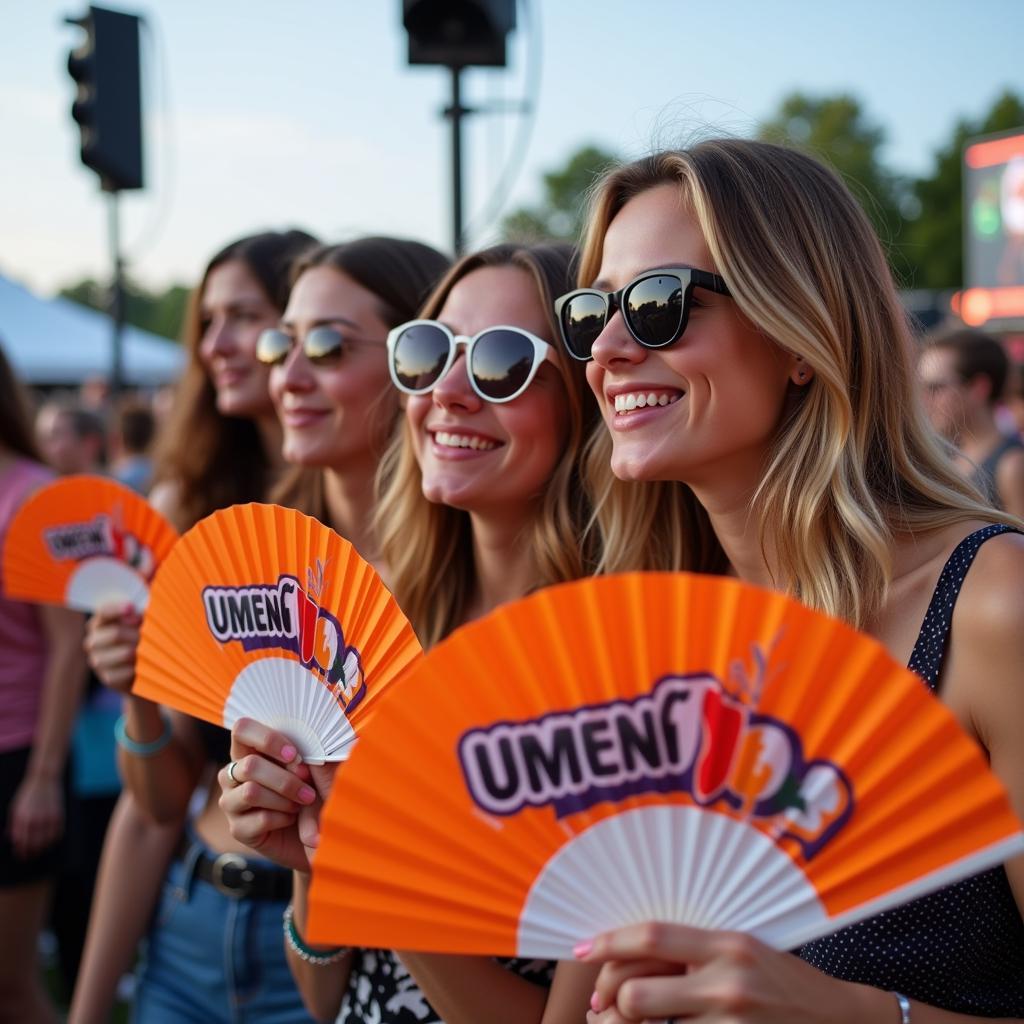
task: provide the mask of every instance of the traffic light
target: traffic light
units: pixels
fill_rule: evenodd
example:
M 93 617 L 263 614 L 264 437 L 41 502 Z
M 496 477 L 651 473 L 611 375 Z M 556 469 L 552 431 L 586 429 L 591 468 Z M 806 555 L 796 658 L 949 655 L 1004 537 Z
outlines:
M 403 24 L 409 36 L 409 63 L 443 65 L 454 67 L 479 66 L 503 67 L 506 63 L 506 36 L 515 26 L 515 0 L 403 0 Z
M 68 55 L 68 72 L 77 84 L 77 94 L 70 113 L 81 129 L 81 159 L 84 164 L 99 174 L 102 188 L 110 192 L 143 187 L 141 107 L 139 50 L 139 16 L 91 6 L 83 16 L 66 20 L 85 29 L 86 39 Z

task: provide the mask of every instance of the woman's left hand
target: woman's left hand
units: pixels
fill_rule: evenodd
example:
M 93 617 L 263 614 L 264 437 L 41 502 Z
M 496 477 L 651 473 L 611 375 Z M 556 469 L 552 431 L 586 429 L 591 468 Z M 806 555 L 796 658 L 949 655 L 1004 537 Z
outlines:
M 736 1024 L 858 1024 L 895 1017 L 896 1007 L 890 994 L 869 987 L 836 981 L 791 954 L 779 952 L 743 933 L 704 930 L 668 923 L 644 923 L 607 932 L 577 948 L 577 957 L 587 962 L 604 962 L 596 983 L 588 1024 L 620 1024 L 677 1019 Z
M 60 838 L 64 827 L 64 800 L 61 780 L 29 776 L 24 778 L 18 788 L 11 805 L 8 830 L 12 845 L 20 858 L 26 859 L 44 850 Z

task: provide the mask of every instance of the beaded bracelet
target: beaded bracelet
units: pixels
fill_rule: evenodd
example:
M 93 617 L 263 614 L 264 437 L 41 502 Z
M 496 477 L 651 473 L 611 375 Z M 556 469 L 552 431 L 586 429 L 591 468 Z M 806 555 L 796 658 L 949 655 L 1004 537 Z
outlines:
M 152 757 L 170 743 L 173 733 L 170 717 L 161 711 L 163 731 L 157 739 L 147 742 L 137 742 L 127 735 L 126 728 L 126 717 L 123 713 L 117 720 L 114 729 L 115 740 L 120 747 L 130 754 L 144 758 Z
M 285 939 L 288 946 L 298 957 L 314 966 L 325 966 L 338 962 L 351 952 L 351 946 L 334 947 L 324 952 L 319 952 L 306 945 L 298 933 L 294 923 L 294 910 L 293 903 L 288 903 L 283 915 L 283 927 Z

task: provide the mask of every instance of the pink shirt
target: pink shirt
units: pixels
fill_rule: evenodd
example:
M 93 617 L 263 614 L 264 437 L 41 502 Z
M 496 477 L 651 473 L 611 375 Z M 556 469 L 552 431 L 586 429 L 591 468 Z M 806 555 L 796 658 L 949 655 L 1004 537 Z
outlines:
M 9 599 L 3 594 L 2 567 L 0 563 L 0 753 L 31 745 L 39 712 L 41 692 L 47 657 L 43 627 L 37 606 Z M 0 550 L 17 508 L 35 490 L 54 476 L 46 467 L 25 459 L 20 459 L 0 472 Z

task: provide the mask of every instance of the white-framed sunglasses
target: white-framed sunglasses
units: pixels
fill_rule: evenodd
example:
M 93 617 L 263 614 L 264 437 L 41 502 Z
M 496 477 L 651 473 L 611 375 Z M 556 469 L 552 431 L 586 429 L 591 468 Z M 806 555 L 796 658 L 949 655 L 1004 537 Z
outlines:
M 438 321 L 421 319 L 408 322 L 393 329 L 387 337 L 388 367 L 395 386 L 405 394 L 420 395 L 430 392 L 444 377 L 454 363 L 459 345 L 465 345 L 468 380 L 475 393 L 483 400 L 494 403 L 509 402 L 521 395 L 533 380 L 541 364 L 546 360 L 559 365 L 553 346 L 525 329 L 507 325 L 491 326 L 472 336 L 456 335 L 446 326 Z

